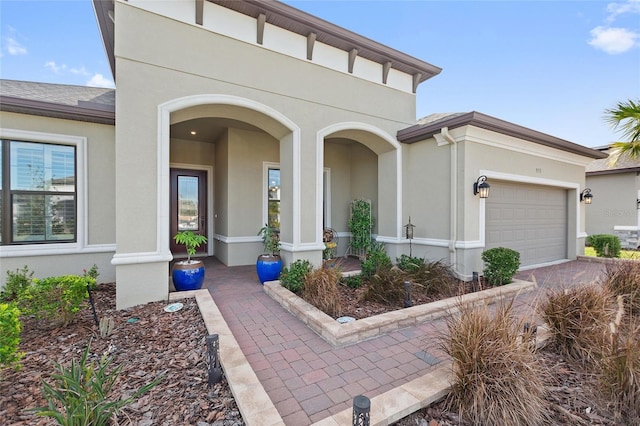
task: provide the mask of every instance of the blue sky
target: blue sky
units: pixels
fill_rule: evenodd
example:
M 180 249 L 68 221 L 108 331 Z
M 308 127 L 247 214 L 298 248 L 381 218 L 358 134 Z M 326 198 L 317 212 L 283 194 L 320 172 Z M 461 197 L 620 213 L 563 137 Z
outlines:
M 603 145 L 619 138 L 602 119 L 605 108 L 614 107 L 617 102 L 640 98 L 640 0 L 616 1 L 446 1 L 286 0 L 293 6 L 442 68 L 442 73 L 420 85 L 417 97 L 417 118 L 435 112 L 462 112 L 474 110 L 587 146 Z M 112 87 L 113 82 L 90 0 L 46 1 L 0 0 L 0 78 L 58 83 Z

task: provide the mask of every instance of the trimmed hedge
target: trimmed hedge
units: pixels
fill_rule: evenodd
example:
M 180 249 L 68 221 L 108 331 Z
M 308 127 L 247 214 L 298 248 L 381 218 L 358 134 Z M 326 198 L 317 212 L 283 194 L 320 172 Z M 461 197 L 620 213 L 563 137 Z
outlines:
M 588 237 L 586 243 L 594 248 L 596 252 L 597 257 L 601 257 L 614 258 L 620 257 L 621 248 L 621 244 L 619 239 L 617 236 L 609 234 L 596 234 Z
M 520 266 L 520 255 L 518 251 L 503 247 L 496 247 L 483 252 L 481 257 L 485 264 L 483 272 L 484 276 L 491 285 L 497 286 L 510 283 L 515 274 Z

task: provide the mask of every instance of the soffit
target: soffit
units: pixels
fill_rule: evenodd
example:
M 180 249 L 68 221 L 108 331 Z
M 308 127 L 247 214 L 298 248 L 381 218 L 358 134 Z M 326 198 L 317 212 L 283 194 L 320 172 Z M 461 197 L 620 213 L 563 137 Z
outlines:
M 517 138 L 590 158 L 599 159 L 606 158 L 607 154 L 593 149 L 512 123 L 474 111 L 466 113 L 458 113 L 446 114 L 435 120 L 427 118 L 420 120 L 426 124 L 417 124 L 408 128 L 398 131 L 397 137 L 400 142 L 409 144 L 430 138 L 441 131 L 444 126 L 450 130 L 467 125 L 492 131 Z

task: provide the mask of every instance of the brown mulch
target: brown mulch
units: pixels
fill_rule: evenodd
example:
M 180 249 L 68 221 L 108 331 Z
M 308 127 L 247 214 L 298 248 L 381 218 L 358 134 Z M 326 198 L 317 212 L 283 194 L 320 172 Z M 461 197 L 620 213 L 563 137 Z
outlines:
M 115 284 L 100 284 L 93 292 L 98 318 L 111 317 L 115 323 L 114 331 L 106 338 L 101 338 L 88 302 L 70 325 L 48 329 L 31 318 L 23 318 L 20 351 L 25 353 L 20 370 L 4 369 L 0 374 L 0 422 L 4 425 L 42 425 L 53 424 L 50 419 L 38 417 L 27 409 L 45 405 L 42 395 L 42 379 L 50 382 L 48 375 L 55 372 L 53 362 L 68 364 L 72 358 L 79 361 L 87 345 L 91 342 L 91 359 L 96 361 L 107 351 L 112 358 L 111 367 L 122 365 L 122 370 L 109 400 L 129 394 L 160 376 L 164 376 L 162 382 L 120 413 L 113 424 L 126 425 L 181 425 L 185 424 L 203 426 L 243 425 L 244 423 L 224 377 L 220 383 L 208 387 L 208 360 L 205 339 L 207 332 L 194 298 L 180 301 L 184 306 L 181 310 L 171 313 L 163 312 L 167 302 L 157 302 L 119 311 L 115 311 Z

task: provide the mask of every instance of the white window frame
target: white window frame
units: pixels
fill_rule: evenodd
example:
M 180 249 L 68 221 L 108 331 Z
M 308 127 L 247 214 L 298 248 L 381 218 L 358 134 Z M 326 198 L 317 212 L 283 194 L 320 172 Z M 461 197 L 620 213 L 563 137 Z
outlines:
M 268 197 L 269 177 L 268 175 L 269 169 L 276 169 L 280 170 L 280 163 L 268 162 L 263 162 L 263 180 L 261 189 L 262 195 L 262 223 L 259 225 L 262 226 L 268 222 Z
M 76 253 L 88 246 L 88 222 L 86 217 L 87 211 L 87 187 L 86 183 L 87 169 L 87 161 L 86 154 L 87 138 L 79 136 L 47 133 L 4 128 L 0 128 L 0 139 L 40 143 L 47 143 L 60 145 L 75 146 L 76 152 L 76 242 L 50 243 L 41 243 L 14 245 L 0 245 L 0 257 L 11 257 Z

